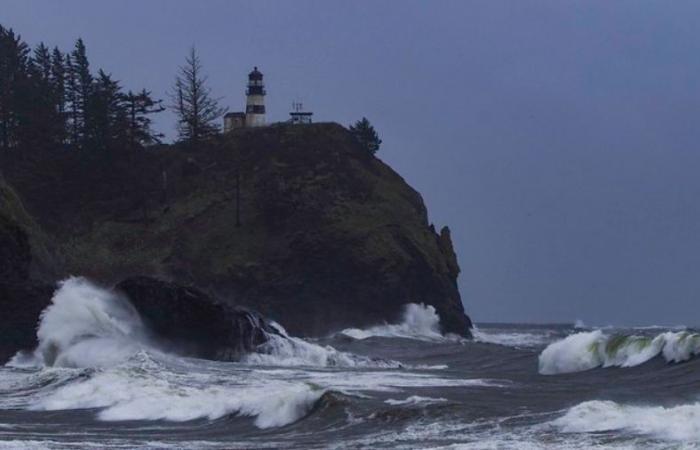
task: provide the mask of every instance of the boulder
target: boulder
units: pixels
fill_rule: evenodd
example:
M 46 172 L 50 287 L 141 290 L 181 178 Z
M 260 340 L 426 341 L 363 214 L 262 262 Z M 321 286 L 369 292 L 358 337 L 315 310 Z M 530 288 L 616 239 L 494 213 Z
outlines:
M 117 290 L 125 294 L 161 344 L 172 347 L 175 351 L 200 358 L 220 360 L 238 360 L 242 356 L 253 351 L 261 344 L 267 342 L 269 335 L 279 333 L 266 319 L 256 312 L 223 303 L 197 289 L 147 277 L 135 277 L 123 281 L 116 286 Z

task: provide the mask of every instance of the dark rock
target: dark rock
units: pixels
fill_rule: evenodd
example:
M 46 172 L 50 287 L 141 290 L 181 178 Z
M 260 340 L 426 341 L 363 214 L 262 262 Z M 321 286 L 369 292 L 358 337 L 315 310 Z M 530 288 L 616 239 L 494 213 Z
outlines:
M 177 350 L 189 355 L 208 359 L 225 360 L 237 360 L 243 355 L 255 350 L 257 346 L 266 342 L 270 334 L 280 334 L 259 313 L 222 303 L 199 290 L 147 277 L 135 277 L 119 283 L 115 288 L 124 293 L 158 338 L 163 339 Z
M 8 217 L 0 214 L 0 280 L 7 282 L 25 280 L 29 277 L 29 271 L 31 260 L 31 252 L 27 233 L 15 222 Z
M 30 268 L 32 261 L 32 255 L 28 230 L 15 219 L 21 209 L 18 200 L 0 177 L 0 312 L 0 364 L 3 364 L 19 350 L 32 349 L 37 345 L 36 336 L 36 328 L 41 311 L 50 304 L 53 287 L 30 279 Z
M 14 282 L 0 281 L 0 310 L 2 314 L 0 318 L 0 365 L 5 363 L 20 350 L 33 350 L 37 345 L 36 330 L 41 312 L 51 303 L 52 294 L 54 290 L 52 286 L 28 281 L 20 282 Z

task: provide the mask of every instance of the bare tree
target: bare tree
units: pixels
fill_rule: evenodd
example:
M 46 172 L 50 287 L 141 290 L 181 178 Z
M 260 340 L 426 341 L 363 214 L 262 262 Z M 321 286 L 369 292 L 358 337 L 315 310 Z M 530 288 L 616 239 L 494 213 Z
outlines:
M 172 102 L 171 108 L 178 114 L 177 128 L 180 140 L 191 142 L 195 144 L 202 139 L 220 132 L 218 121 L 227 110 L 219 106 L 219 98 L 212 97 L 210 89 L 207 85 L 207 78 L 202 72 L 202 65 L 194 47 L 192 47 L 184 65 L 180 67 L 173 89 L 170 94 Z

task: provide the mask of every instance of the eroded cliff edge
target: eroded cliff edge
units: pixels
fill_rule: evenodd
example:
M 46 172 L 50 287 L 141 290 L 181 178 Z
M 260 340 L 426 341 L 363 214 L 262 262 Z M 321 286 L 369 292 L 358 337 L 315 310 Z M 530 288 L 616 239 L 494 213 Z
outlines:
M 120 159 L 60 156 L 38 166 L 27 163 L 8 170 L 8 177 L 23 199 L 27 209 L 55 243 L 61 261 L 51 269 L 60 274 L 79 274 L 111 285 L 131 276 L 152 276 L 199 288 L 214 295 L 252 308 L 282 323 L 291 333 L 304 336 L 320 335 L 348 327 L 360 327 L 398 320 L 402 305 L 409 302 L 432 304 L 438 311 L 444 331 L 468 336 L 471 323 L 464 311 L 457 286 L 458 265 L 448 228 L 437 233 L 428 220 L 426 208 L 420 195 L 386 164 L 362 151 L 348 131 L 336 123 L 301 126 L 279 126 L 240 130 L 199 148 L 182 149 L 169 146 Z

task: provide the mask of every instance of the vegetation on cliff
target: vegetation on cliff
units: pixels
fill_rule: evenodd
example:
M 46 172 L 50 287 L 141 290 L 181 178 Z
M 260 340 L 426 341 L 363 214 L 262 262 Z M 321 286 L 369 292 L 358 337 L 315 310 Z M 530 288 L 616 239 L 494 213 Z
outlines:
M 421 196 L 388 166 L 365 151 L 349 131 L 338 124 L 317 124 L 301 126 L 280 125 L 256 129 L 243 129 L 189 150 L 168 146 L 137 154 L 132 165 L 95 163 L 86 171 L 68 157 L 53 159 L 54 177 L 33 178 L 38 169 L 13 173 L 11 178 L 34 214 L 59 243 L 65 273 L 80 274 L 111 284 L 130 276 L 149 275 L 194 285 L 211 293 L 251 307 L 283 323 L 294 334 L 316 335 L 351 326 L 364 326 L 398 319 L 403 303 L 422 302 L 436 306 L 445 331 L 468 335 L 470 323 L 464 313 L 456 283 L 459 269 L 447 229 L 437 234 L 429 223 Z
M 0 363 L 4 362 L 18 350 L 24 348 L 32 348 L 36 343 L 35 329 L 40 312 L 47 306 L 50 298 L 51 287 L 33 280 L 31 275 L 40 273 L 36 268 L 38 260 L 48 261 L 44 237 L 24 209 L 16 194 L 3 180 L 0 175 L 0 311 L 2 311 L 2 332 L 0 336 Z M 39 255 L 33 258 L 33 254 Z

